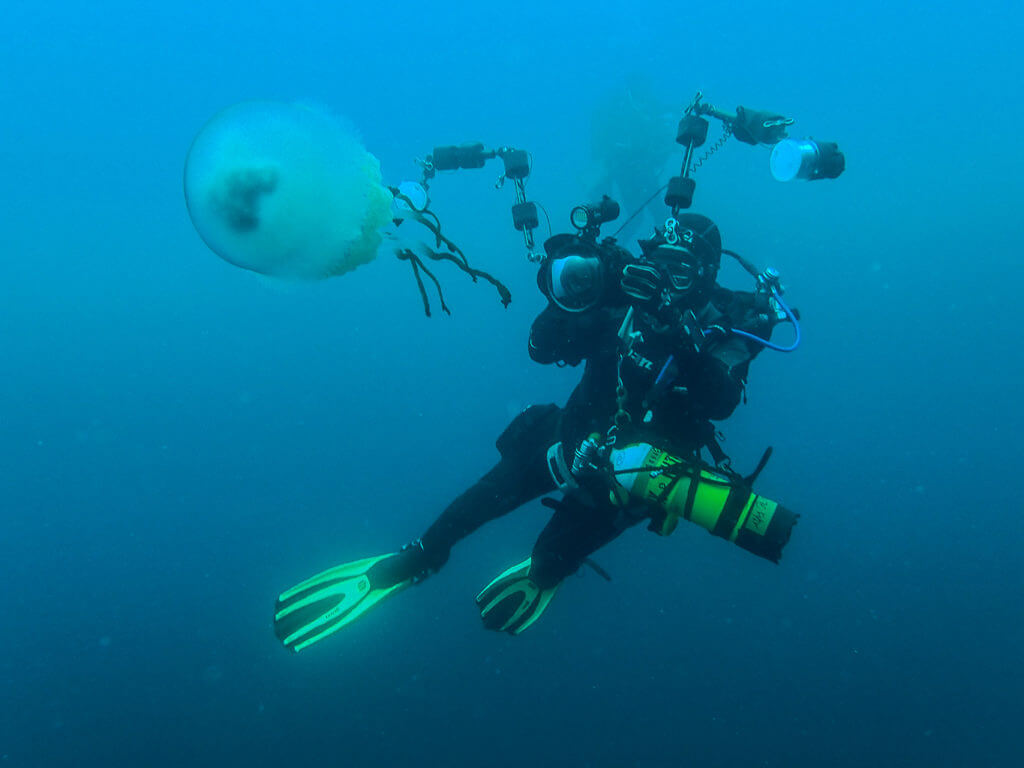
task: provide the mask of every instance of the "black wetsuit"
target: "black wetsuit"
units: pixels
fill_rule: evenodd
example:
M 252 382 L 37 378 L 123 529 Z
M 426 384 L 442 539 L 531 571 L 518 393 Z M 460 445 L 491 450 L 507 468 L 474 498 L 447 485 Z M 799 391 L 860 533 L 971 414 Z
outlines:
M 553 405 L 531 406 L 513 420 L 496 442 L 502 459 L 480 480 L 452 502 L 420 539 L 432 570 L 446 562 L 451 546 L 479 527 L 556 488 L 547 466 L 547 448 L 560 441 L 570 462 L 575 447 L 592 432 L 606 434 L 616 411 L 619 358 L 618 331 L 628 308 L 624 306 L 598 307 L 583 313 L 568 313 L 551 303 L 532 323 L 529 345 L 530 357 L 539 363 L 585 364 L 583 376 L 563 409 Z M 631 423 L 620 432 L 621 439 L 654 441 L 680 455 L 692 455 L 715 436 L 711 421 L 729 417 L 742 397 L 749 364 L 762 347 L 727 331 L 712 336 L 698 353 L 690 342 L 667 330 L 653 331 L 656 320 L 637 312 L 634 325 L 641 334 L 620 366 Z M 637 520 L 624 520 L 621 509 L 608 503 L 596 503 L 569 495 L 562 500 L 546 502 L 556 511 L 537 540 L 532 555 L 531 577 L 542 587 L 551 587 L 576 570 L 588 555 L 610 541 Z M 697 314 L 701 327 L 740 328 L 764 337 L 771 333 L 771 320 L 755 311 L 752 295 L 716 287 L 709 301 Z M 653 386 L 664 368 L 667 372 L 659 388 Z M 665 369 L 670 355 L 675 366 Z

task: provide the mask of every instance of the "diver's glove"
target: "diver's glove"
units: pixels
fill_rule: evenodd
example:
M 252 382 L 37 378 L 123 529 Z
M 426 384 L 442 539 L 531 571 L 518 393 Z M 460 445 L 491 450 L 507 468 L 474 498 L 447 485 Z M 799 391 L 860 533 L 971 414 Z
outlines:
M 752 110 L 739 105 L 736 110 L 737 115 L 732 124 L 733 135 L 740 141 L 751 145 L 764 144 L 774 144 L 787 137 L 786 127 L 792 124 L 795 120 L 772 112 Z

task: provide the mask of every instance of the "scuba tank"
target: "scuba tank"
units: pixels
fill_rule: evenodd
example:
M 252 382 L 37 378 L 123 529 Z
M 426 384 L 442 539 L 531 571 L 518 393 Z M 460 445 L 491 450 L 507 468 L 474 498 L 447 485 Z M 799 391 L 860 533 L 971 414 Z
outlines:
M 777 563 L 799 516 L 775 501 L 757 495 L 743 478 L 718 472 L 671 454 L 647 443 L 635 443 L 611 450 L 613 486 L 611 495 L 612 501 L 622 507 L 638 503 L 654 509 L 650 528 L 662 536 L 671 535 L 681 518 L 697 524 L 714 535 L 728 540 L 756 555 Z

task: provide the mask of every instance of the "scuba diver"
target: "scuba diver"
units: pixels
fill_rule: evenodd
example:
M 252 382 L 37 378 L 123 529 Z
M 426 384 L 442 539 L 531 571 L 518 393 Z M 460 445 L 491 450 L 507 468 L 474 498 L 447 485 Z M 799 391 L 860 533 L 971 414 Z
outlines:
M 581 206 L 573 212 L 577 234 L 558 234 L 547 241 L 537 282 L 549 303 L 532 324 L 528 353 L 538 364 L 584 365 L 583 375 L 564 407 L 535 404 L 517 416 L 497 440 L 500 461 L 447 507 L 422 536 L 400 550 L 334 567 L 280 594 L 275 608 L 275 634 L 286 647 L 297 652 L 336 632 L 391 595 L 434 574 L 447 562 L 452 546 L 485 524 L 545 494 L 560 493 L 541 502 L 554 511 L 527 559 L 500 574 L 476 596 L 485 628 L 519 635 L 542 615 L 562 581 L 626 529 L 645 521 L 654 532 L 667 536 L 683 518 L 761 557 L 777 563 L 798 516 L 751 489 L 770 452 L 749 477 L 736 474 L 718 443 L 713 422 L 728 418 L 743 398 L 750 363 L 765 346 L 782 350 L 768 340 L 776 323 L 790 321 L 800 336 L 796 316 L 782 301 L 775 271 L 758 272 L 736 254 L 723 250 L 719 228 L 704 215 L 676 212 L 641 245 L 639 257 L 620 247 L 612 236 L 598 241 L 600 223 L 617 217 L 619 207 L 607 197 L 595 206 Z M 754 291 L 732 291 L 717 284 L 722 252 L 735 256 L 758 280 Z

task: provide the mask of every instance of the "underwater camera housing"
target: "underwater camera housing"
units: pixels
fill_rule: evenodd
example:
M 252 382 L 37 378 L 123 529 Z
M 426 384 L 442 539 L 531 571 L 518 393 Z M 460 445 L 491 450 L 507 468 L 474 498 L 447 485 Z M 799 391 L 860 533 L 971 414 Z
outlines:
M 577 232 L 556 234 L 548 238 L 543 245 L 546 254 L 541 263 L 537 279 L 542 294 L 562 310 L 572 313 L 584 312 L 611 298 L 610 294 L 618 284 L 614 278 L 622 264 L 632 260 L 632 255 L 622 249 L 611 236 L 598 242 L 601 225 L 616 220 L 620 213 L 620 205 L 606 194 L 598 203 L 575 205 L 570 214 L 570 222 Z

